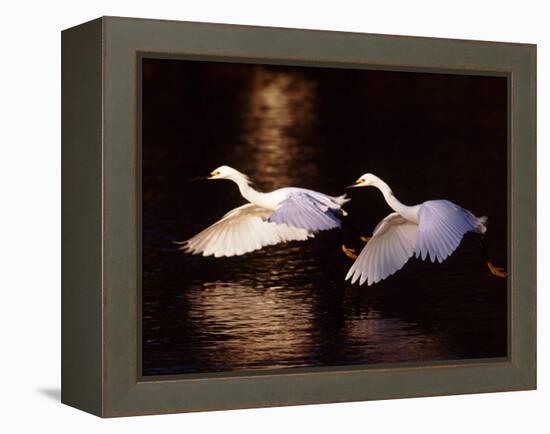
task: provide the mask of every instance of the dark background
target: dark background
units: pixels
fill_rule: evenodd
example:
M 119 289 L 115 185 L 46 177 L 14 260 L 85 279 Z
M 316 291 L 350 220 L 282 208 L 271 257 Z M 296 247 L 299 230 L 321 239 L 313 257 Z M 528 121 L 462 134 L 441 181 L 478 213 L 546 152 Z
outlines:
M 388 183 L 400 201 L 410 205 L 433 199 L 445 198 L 489 219 L 487 239 L 493 262 L 506 268 L 507 92 L 506 78 L 498 77 L 257 65 L 154 59 L 143 60 L 142 118 L 143 260 L 143 375 L 277 368 L 485 358 L 507 356 L 507 282 L 489 274 L 475 240 L 467 235 L 458 250 L 441 265 L 412 259 L 401 271 L 374 286 L 352 286 L 343 280 L 352 262 L 339 252 L 342 239 L 359 249 L 361 245 L 349 230 L 324 232 L 311 241 L 272 246 L 240 257 L 214 259 L 187 255 L 172 242 L 184 240 L 216 221 L 229 210 L 244 203 L 235 185 L 228 181 L 187 181 L 226 163 L 254 178 L 256 188 L 264 191 L 286 186 L 301 186 L 337 196 L 364 172 L 373 172 Z M 352 201 L 346 207 L 354 224 L 369 236 L 377 222 L 391 211 L 376 189 L 349 190 Z

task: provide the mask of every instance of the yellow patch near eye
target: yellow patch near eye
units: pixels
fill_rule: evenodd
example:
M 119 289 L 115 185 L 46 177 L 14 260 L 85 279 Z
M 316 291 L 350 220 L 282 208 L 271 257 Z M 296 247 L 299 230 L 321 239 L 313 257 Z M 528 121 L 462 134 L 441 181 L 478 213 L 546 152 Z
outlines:
M 360 178 L 356 180 L 355 185 L 358 185 L 363 183 L 364 182 L 363 179 Z
M 212 176 L 216 176 L 220 175 L 220 172 L 216 170 L 214 171 L 213 171 L 209 174 Z

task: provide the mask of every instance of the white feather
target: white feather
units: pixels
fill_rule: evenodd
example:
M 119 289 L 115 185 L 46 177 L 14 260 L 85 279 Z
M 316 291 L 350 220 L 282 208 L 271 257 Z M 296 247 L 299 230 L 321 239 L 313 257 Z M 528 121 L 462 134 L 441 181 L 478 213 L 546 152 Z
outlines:
M 301 241 L 313 237 L 307 230 L 289 226 L 285 224 L 271 223 L 266 220 L 273 212 L 269 210 L 252 204 L 246 204 L 231 211 L 218 221 L 183 243 L 181 249 L 193 254 L 202 254 L 203 256 L 226 257 L 244 254 L 266 246 L 294 240 Z
M 415 249 L 416 237 L 418 226 L 414 223 L 408 221 L 397 213 L 391 213 L 379 223 L 374 232 L 372 237 L 363 249 L 346 276 L 346 280 L 351 278 L 352 284 L 359 280 L 359 285 L 366 282 L 370 285 L 386 278 L 397 271 L 402 268 L 413 254 Z
M 417 257 L 421 257 L 424 261 L 428 256 L 432 262 L 442 262 L 456 250 L 465 234 L 470 231 L 483 233 L 481 227 L 486 222 L 486 218 L 478 218 L 468 211 L 449 201 L 445 200 L 431 200 L 423 203 L 419 210 L 418 217 L 419 223 L 418 238 L 415 252 Z

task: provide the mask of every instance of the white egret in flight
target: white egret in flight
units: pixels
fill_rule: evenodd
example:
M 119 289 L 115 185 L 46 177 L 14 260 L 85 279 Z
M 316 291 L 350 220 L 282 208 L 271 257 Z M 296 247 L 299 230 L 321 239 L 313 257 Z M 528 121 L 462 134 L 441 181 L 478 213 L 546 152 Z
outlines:
M 347 215 L 341 206 L 349 200 L 345 195 L 334 197 L 307 189 L 291 187 L 281 188 L 267 193 L 256 191 L 247 176 L 232 168 L 224 165 L 211 172 L 209 179 L 227 179 L 236 183 L 241 194 L 249 203 L 234 209 L 224 215 L 221 219 L 191 238 L 181 243 L 183 250 L 190 253 L 217 257 L 241 255 L 271 245 L 294 240 L 306 240 L 313 237 L 317 232 L 341 227 L 341 217 Z
M 347 274 L 346 280 L 351 279 L 352 284 L 358 281 L 360 285 L 366 282 L 370 285 L 386 278 L 402 268 L 413 254 L 425 260 L 428 256 L 432 262 L 442 262 L 454 252 L 467 232 L 473 232 L 480 235 L 480 241 L 488 267 L 492 274 L 504 278 L 508 274 L 501 268 L 495 267 L 489 259 L 482 237 L 486 230 L 487 217 L 476 217 L 469 211 L 447 200 L 430 200 L 414 206 L 407 206 L 399 202 L 388 185 L 375 175 L 367 173 L 359 178 L 352 187 L 376 187 L 381 191 L 388 205 L 395 211 L 384 218 L 375 228 L 371 237 L 358 256 L 344 245 L 342 247 L 345 253 L 356 260 Z

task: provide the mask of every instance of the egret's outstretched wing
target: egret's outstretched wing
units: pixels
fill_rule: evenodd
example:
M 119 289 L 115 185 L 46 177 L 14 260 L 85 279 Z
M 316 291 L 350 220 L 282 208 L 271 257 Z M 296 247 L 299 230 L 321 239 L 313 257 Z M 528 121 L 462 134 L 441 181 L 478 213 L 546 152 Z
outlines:
M 305 240 L 312 236 L 307 230 L 291 227 L 283 224 L 271 223 L 266 220 L 272 212 L 252 204 L 246 204 L 229 212 L 221 219 L 182 244 L 182 249 L 190 253 L 217 257 L 241 255 L 261 248 L 270 245 L 293 240 Z
M 370 285 L 386 278 L 402 268 L 413 254 L 415 248 L 418 226 L 402 217 L 397 213 L 391 213 L 380 222 L 375 229 L 372 237 L 365 246 L 352 266 L 346 276 L 346 280 L 351 278 L 352 284 L 359 280 L 360 285 L 366 282 Z
M 480 224 L 478 219 L 472 213 L 449 201 L 445 200 L 435 200 L 425 202 L 421 205 L 418 216 L 419 220 L 419 226 L 417 242 L 415 250 L 416 257 L 420 257 L 424 260 L 428 255 L 432 262 L 438 261 L 441 262 L 454 252 L 467 232 L 477 230 Z
M 280 203 L 279 206 L 268 219 L 268 222 L 284 224 L 297 228 L 301 228 L 311 232 L 317 232 L 341 227 L 341 222 L 338 214 L 339 210 L 330 207 L 312 195 L 304 192 L 300 192 L 292 194 L 285 200 Z

